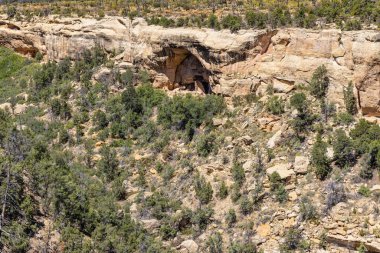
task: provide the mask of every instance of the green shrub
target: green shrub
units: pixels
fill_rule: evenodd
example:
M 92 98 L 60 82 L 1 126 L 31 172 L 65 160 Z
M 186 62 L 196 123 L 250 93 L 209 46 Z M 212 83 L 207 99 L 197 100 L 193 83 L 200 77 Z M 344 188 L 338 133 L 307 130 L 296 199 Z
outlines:
M 223 241 L 220 233 L 217 232 L 210 236 L 207 242 L 208 250 L 209 253 L 223 253 Z
M 284 102 L 282 99 L 277 96 L 272 96 L 272 98 L 271 96 L 267 102 L 266 107 L 266 108 L 269 112 L 275 115 L 279 115 L 283 113 L 284 113 L 284 106 L 285 108 Z
M 288 197 L 287 191 L 286 190 L 284 184 L 280 184 L 278 188 L 277 188 L 275 192 L 276 200 L 281 203 L 283 203 L 287 201 Z
M 341 112 L 343 113 L 338 113 L 335 118 L 334 120 L 336 124 L 341 125 L 349 125 L 354 122 L 354 117 L 350 114 L 346 112 Z
M 271 184 L 270 189 L 275 195 L 277 201 L 278 201 L 281 203 L 285 202 L 287 199 L 287 193 L 285 189 L 284 184 L 281 179 L 280 175 L 276 172 L 274 172 L 269 176 L 269 180 Z
M 218 18 L 215 14 L 211 14 L 208 18 L 208 27 L 214 29 L 219 29 L 219 23 Z
M 146 198 L 145 205 L 151 209 L 152 216 L 160 220 L 166 217 L 167 216 L 167 212 L 171 211 L 175 212 L 175 211 L 180 209 L 180 202 L 175 200 L 170 199 L 166 194 L 161 191 L 156 191 L 150 196 Z
M 64 144 L 68 142 L 70 138 L 70 136 L 67 130 L 63 129 L 59 132 L 59 142 L 62 144 Z
M 295 93 L 290 99 L 290 104 L 293 108 L 297 109 L 298 113 L 296 117 L 292 120 L 290 122 L 298 137 L 302 133 L 308 131 L 313 122 L 316 118 L 315 116 L 309 113 L 308 108 L 308 104 L 305 93 Z
M 236 183 L 234 183 L 231 189 L 232 191 L 231 190 L 231 194 L 230 196 L 233 203 L 235 203 L 239 200 L 241 196 L 240 189 L 241 187 Z
M 293 95 L 292 95 L 290 99 L 290 104 L 293 108 L 297 109 L 299 113 L 302 113 L 306 111 L 307 109 L 307 104 L 306 95 L 303 93 L 297 93 Z
M 363 119 L 360 119 L 358 123 L 355 126 L 350 132 L 350 137 L 351 137 L 353 141 L 353 145 L 355 150 L 358 155 L 366 153 L 370 153 L 371 149 L 371 144 L 374 146 L 376 145 L 371 143 L 377 142 L 376 141 L 376 140 L 380 140 L 380 126 L 376 124 L 372 123 L 369 122 Z M 376 151 L 372 148 L 372 152 Z M 372 157 L 375 155 L 371 153 Z
M 218 197 L 221 199 L 225 199 L 228 195 L 228 188 L 225 182 L 226 181 L 223 181 L 220 186 L 218 194 Z
M 173 167 L 169 165 L 165 166 L 165 167 L 162 172 L 162 176 L 164 180 L 164 182 L 166 182 L 170 181 L 170 180 L 174 175 L 175 171 Z
M 301 4 L 294 14 L 294 22 L 296 26 L 300 27 L 311 28 L 315 27 L 316 23 L 316 17 L 310 9 L 306 8 L 304 4 Z
M 208 182 L 206 180 L 203 176 L 197 175 L 194 180 L 194 186 L 197 198 L 198 198 L 202 205 L 203 204 L 207 204 L 212 200 L 213 196 L 213 190 L 211 184 Z
M 320 135 L 318 135 L 316 141 L 313 146 L 311 153 L 311 159 L 310 164 L 314 167 L 315 173 L 318 179 L 322 180 L 326 178 L 331 171 L 330 163 L 326 153 L 327 153 L 327 145 L 326 143 L 322 141 L 322 139 Z
M 222 112 L 225 108 L 224 98 L 213 95 L 206 96 L 205 98 L 198 98 L 189 94 L 185 96 L 176 96 L 166 99 L 159 107 L 158 118 L 158 122 L 167 128 L 173 128 L 177 130 L 186 130 L 188 140 L 192 140 L 195 132 L 195 128 L 199 127 L 203 123 L 212 119 L 212 117 Z
M 291 15 L 287 7 L 288 6 L 279 6 L 269 11 L 268 16 L 269 16 L 268 21 L 272 28 L 274 28 L 289 25 L 287 24 L 291 24 L 292 20 Z
M 216 145 L 217 139 L 216 141 L 216 136 L 213 134 L 204 134 L 206 135 L 201 135 L 197 142 L 196 148 L 199 156 L 206 157 L 210 154 L 215 151 Z
M 120 177 L 117 178 L 117 179 L 113 181 L 112 186 L 112 192 L 115 197 L 118 201 L 125 200 L 126 196 L 126 192 L 123 183 L 124 180 Z
M 61 109 L 61 101 L 58 99 L 53 99 L 51 102 L 51 108 L 52 114 L 56 117 L 58 117 L 60 115 Z
M 228 226 L 229 227 L 231 228 L 237 221 L 237 218 L 235 210 L 232 208 L 231 208 L 226 215 L 226 218 L 225 219 Z
M 286 231 L 285 238 L 285 242 L 281 245 L 281 249 L 286 252 L 291 251 L 293 251 L 299 248 L 300 245 L 302 240 L 302 232 L 298 228 L 294 227 Z
M 360 244 L 356 249 L 359 253 L 364 253 L 368 252 L 368 250 L 362 241 Z
M 356 160 L 355 154 L 354 153 L 354 149 L 352 141 L 346 134 L 343 130 L 339 129 L 335 132 L 332 144 L 333 145 L 334 155 L 334 159 L 337 165 L 342 168 L 346 166 L 350 166 L 354 164 Z
M 347 113 L 354 115 L 357 113 L 357 109 L 356 100 L 353 89 L 353 84 L 351 81 L 348 86 L 349 87 L 344 87 L 344 100 Z
M 274 172 L 269 176 L 269 180 L 271 184 L 270 186 L 270 190 L 273 192 L 279 188 L 281 184 L 282 184 L 280 174 L 279 176 L 278 172 Z
M 346 200 L 347 198 L 343 184 L 338 182 L 332 181 L 333 182 L 329 182 L 326 186 L 326 190 L 327 194 L 326 199 L 326 209 L 327 211 L 331 210 L 332 207 L 341 202 L 347 201 Z
M 51 109 L 52 113 L 55 117 L 59 117 L 62 119 L 63 119 L 67 120 L 71 118 L 71 110 L 69 106 L 66 101 L 59 99 L 53 99 L 51 102 Z
M 124 106 L 126 111 L 131 111 L 135 113 L 139 114 L 142 112 L 143 108 L 140 100 L 134 87 L 133 86 L 128 84 L 125 91 L 121 94 L 121 100 Z
M 148 120 L 145 124 L 139 127 L 138 127 L 134 133 L 135 138 L 138 140 L 139 144 L 143 145 L 148 144 L 154 141 L 155 138 L 159 136 L 159 132 L 157 127 L 155 123 L 152 121 Z
M 106 113 L 100 110 L 97 110 L 94 114 L 92 119 L 93 123 L 97 130 L 101 130 L 107 127 L 109 123 L 107 117 Z
M 119 80 L 118 81 L 123 85 L 121 86 L 126 87 L 128 85 L 133 85 L 134 79 L 134 74 L 133 72 L 129 67 L 126 71 L 119 76 Z
M 252 201 L 249 200 L 247 196 L 243 196 L 240 200 L 240 210 L 243 215 L 247 215 L 251 213 L 252 213 L 253 209 L 253 205 Z
M 367 153 L 368 154 L 364 154 L 360 163 L 360 177 L 364 179 L 372 179 L 374 167 L 371 155 Z
M 241 29 L 242 24 L 242 20 L 240 16 L 238 16 L 229 14 L 223 18 L 221 22 L 222 27 L 225 29 L 230 29 L 231 32 L 236 32 Z
M 213 209 L 209 208 L 202 208 L 204 209 L 198 208 L 193 214 L 191 218 L 191 222 L 196 225 L 199 230 L 202 231 L 206 229 L 208 224 L 211 222 L 211 218 L 214 213 Z
M 319 99 L 321 99 L 325 97 L 329 84 L 329 79 L 327 75 L 327 71 L 326 67 L 323 65 L 317 68 L 313 74 L 311 79 L 309 89 L 310 87 L 310 93 L 315 97 Z
M 55 75 L 56 65 L 56 64 L 52 62 L 47 62 L 49 63 L 44 64 L 41 69 L 36 72 L 33 78 L 35 85 L 36 91 L 41 91 L 42 89 L 47 87 L 51 85 Z
M 348 21 L 347 19 L 344 25 L 344 30 L 350 31 L 355 30 L 361 30 L 362 28 L 362 26 L 360 20 L 356 19 L 349 19 Z
M 234 180 L 236 185 L 240 187 L 243 185 L 246 179 L 245 177 L 245 173 L 243 168 L 241 164 L 235 163 L 234 164 L 231 170 L 232 176 Z
M 317 218 L 318 214 L 316 209 L 311 200 L 307 197 L 303 197 L 300 202 L 300 216 L 303 221 L 312 220 L 318 219 Z
M 16 6 L 14 5 L 9 5 L 6 10 L 6 13 L 9 19 L 14 18 L 16 16 L 17 12 Z
M 102 157 L 97 166 L 99 170 L 100 171 L 106 175 L 107 180 L 112 181 L 115 177 L 117 175 L 117 171 L 119 164 L 119 162 L 116 157 L 116 152 L 107 146 L 104 146 L 100 151 L 101 157 Z
M 177 232 L 176 228 L 172 226 L 172 224 L 166 222 L 160 226 L 160 234 L 162 235 L 162 239 L 167 240 L 168 240 L 175 237 L 177 233 Z
M 249 241 L 245 242 L 234 241 L 231 245 L 230 245 L 228 253 L 257 253 L 257 247 L 254 243 Z
M 358 191 L 359 194 L 365 197 L 369 197 L 371 195 L 371 191 L 367 186 L 363 185 L 361 185 Z
M 266 27 L 267 19 L 268 19 L 267 14 L 260 12 L 249 11 L 245 14 L 245 18 L 248 26 L 252 28 L 255 28 L 262 29 Z
M 39 62 L 43 59 L 43 54 L 42 56 L 41 52 L 37 52 L 35 56 L 34 55 L 35 60 Z

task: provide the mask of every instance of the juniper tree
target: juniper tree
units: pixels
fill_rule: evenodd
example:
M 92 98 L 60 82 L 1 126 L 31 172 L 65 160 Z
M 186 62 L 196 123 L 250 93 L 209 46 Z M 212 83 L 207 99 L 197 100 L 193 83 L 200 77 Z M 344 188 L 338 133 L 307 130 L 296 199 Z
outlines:
M 312 77 L 310 84 L 310 94 L 319 99 L 322 99 L 326 94 L 328 87 L 329 83 L 329 79 L 327 75 L 327 71 L 326 67 L 323 65 L 317 68 L 313 74 Z
M 329 160 L 326 154 L 327 152 L 327 145 L 326 143 L 322 141 L 322 139 L 320 135 L 318 135 L 316 141 L 313 146 L 311 154 L 311 164 L 314 168 L 317 178 L 322 180 L 326 178 L 327 176 L 331 171 Z
M 346 110 L 346 111 L 352 115 L 354 115 L 357 113 L 357 109 L 356 100 L 354 93 L 353 85 L 352 80 L 347 87 L 344 87 L 344 92 L 343 90 L 344 95 L 344 99 Z

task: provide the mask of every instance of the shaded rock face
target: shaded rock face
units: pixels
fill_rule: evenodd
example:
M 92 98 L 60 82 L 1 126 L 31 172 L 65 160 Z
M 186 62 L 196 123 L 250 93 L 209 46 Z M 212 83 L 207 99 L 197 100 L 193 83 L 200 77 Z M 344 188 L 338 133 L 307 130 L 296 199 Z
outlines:
M 172 89 L 182 86 L 190 90 L 198 87 L 205 92 L 211 91 L 227 96 L 245 95 L 262 92 L 264 86 L 271 84 L 281 93 L 286 93 L 293 89 L 294 85 L 308 82 L 316 68 L 321 65 L 326 66 L 330 80 L 328 95 L 329 102 L 343 104 L 343 89 L 351 80 L 356 86 L 359 105 L 364 115 L 380 116 L 380 85 L 379 81 L 380 69 L 380 36 L 378 31 L 367 31 L 313 30 L 291 28 L 272 31 L 258 30 L 243 30 L 233 35 L 228 30 L 216 31 L 210 29 L 168 28 L 149 26 L 141 19 L 131 20 L 119 17 L 108 17 L 101 20 L 68 18 L 62 19 L 51 17 L 31 23 L 16 22 L 12 25 L 5 21 L 0 24 L 0 44 L 12 48 L 17 52 L 33 56 L 38 51 L 42 52 L 47 58 L 56 60 L 68 57 L 75 58 L 85 48 L 90 48 L 97 44 L 103 46 L 108 53 L 113 52 L 120 56 L 119 64 L 128 63 L 139 65 L 149 68 L 153 75 L 165 75 L 169 81 L 160 83 Z
M 176 84 L 179 86 L 183 86 L 190 90 L 194 90 L 197 88 L 201 89 L 205 93 L 211 93 L 211 87 L 209 82 L 211 74 L 209 70 L 203 66 L 201 62 L 191 53 L 187 49 L 183 48 L 165 48 L 162 52 L 158 54 L 158 59 L 161 59 L 161 62 L 159 62 L 158 67 L 152 66 L 157 72 L 165 75 L 169 80 L 171 84 Z M 169 85 L 169 90 L 176 87 L 173 85 Z

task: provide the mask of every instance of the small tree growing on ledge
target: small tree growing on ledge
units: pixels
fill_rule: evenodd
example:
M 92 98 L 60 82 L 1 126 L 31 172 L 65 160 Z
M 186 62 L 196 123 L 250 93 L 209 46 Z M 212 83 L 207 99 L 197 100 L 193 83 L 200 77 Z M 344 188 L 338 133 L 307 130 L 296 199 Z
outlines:
M 344 99 L 346 110 L 346 111 L 352 115 L 355 115 L 357 112 L 356 99 L 354 95 L 353 86 L 352 80 L 347 87 L 344 87 L 344 92 L 343 90 L 344 95 Z
M 326 178 L 329 173 L 330 173 L 331 169 L 330 165 L 329 160 L 326 154 L 327 150 L 327 146 L 325 142 L 323 142 L 321 137 L 319 134 L 315 143 L 312 149 L 311 156 L 311 165 L 314 167 L 317 178 L 322 180 Z
M 324 65 L 320 66 L 319 66 L 313 74 L 310 84 L 310 94 L 319 99 L 323 98 L 326 94 L 329 83 L 329 79 L 327 75 L 327 71 L 326 67 Z

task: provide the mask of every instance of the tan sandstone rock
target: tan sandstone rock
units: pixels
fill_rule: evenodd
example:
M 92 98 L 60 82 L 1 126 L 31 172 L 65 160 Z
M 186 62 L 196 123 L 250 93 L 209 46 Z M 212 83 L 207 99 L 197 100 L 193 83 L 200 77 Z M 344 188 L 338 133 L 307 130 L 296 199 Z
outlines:
M 291 176 L 295 174 L 294 170 L 292 169 L 293 165 L 290 163 L 284 163 L 282 164 L 278 164 L 274 166 L 267 169 L 267 174 L 268 176 L 276 172 L 280 175 L 281 179 L 287 179 L 291 177 Z

